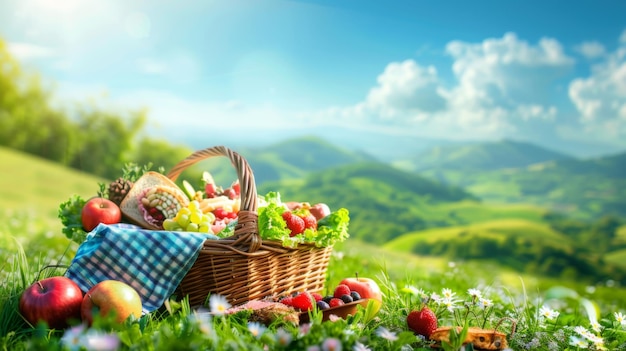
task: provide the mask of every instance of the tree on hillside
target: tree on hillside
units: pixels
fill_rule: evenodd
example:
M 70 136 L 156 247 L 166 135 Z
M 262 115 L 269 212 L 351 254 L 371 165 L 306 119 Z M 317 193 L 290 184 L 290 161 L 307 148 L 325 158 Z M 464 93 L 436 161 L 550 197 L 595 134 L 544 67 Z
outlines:
M 9 53 L 5 43 L 0 38 L 0 126 L 0 146 L 16 149 L 63 164 L 82 171 L 106 178 L 113 179 L 119 176 L 124 164 L 131 162 L 143 165 L 151 163 L 157 166 L 171 166 L 189 154 L 189 150 L 179 146 L 171 146 L 167 142 L 153 140 L 146 138 L 138 139 L 147 121 L 147 114 L 145 110 L 129 111 L 114 111 L 100 107 L 94 103 L 78 103 L 71 111 L 52 105 L 53 92 L 51 87 L 46 87 L 38 75 L 25 72 L 17 61 Z
M 79 148 L 72 158 L 69 165 L 74 168 L 79 169 L 111 179 L 118 177 L 124 164 L 131 161 L 132 146 L 135 138 L 145 125 L 146 115 L 144 111 L 132 112 L 127 116 L 122 117 L 118 114 L 92 107 L 82 106 L 79 110 L 79 118 L 76 123 L 79 131 Z
M 0 39 L 0 126 L 0 145 L 16 149 L 56 161 L 67 161 L 68 148 L 72 146 L 71 126 L 65 115 L 54 109 L 50 103 L 51 91 L 44 87 L 39 76 L 25 73 L 15 59 L 10 55 L 4 42 Z

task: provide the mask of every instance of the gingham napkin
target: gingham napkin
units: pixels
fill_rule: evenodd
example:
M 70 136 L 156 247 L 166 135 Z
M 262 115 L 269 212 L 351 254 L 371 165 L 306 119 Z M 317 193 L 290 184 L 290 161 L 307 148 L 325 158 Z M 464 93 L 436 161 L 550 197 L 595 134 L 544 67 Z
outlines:
M 104 225 L 100 223 L 80 246 L 65 275 L 77 283 L 84 293 L 100 281 L 111 279 L 123 281 L 136 289 L 142 300 L 144 314 L 159 308 L 173 293 L 195 261 L 205 240 L 218 237 L 201 233 L 145 230 L 133 225 L 127 224 Z

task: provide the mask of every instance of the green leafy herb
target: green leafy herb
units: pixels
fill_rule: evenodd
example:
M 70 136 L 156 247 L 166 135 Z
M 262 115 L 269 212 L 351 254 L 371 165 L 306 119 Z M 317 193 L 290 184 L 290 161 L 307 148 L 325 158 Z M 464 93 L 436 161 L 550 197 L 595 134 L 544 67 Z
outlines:
M 82 209 L 87 201 L 78 195 L 75 195 L 60 205 L 58 215 L 64 227 L 62 231 L 66 236 L 69 239 L 79 244 L 85 240 L 87 234 L 82 227 L 81 215 Z

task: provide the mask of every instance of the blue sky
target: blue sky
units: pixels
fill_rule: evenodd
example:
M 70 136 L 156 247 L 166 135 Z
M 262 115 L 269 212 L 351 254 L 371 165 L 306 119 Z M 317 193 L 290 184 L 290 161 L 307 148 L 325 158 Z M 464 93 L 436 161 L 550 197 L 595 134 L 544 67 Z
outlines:
M 495 140 L 507 137 L 532 141 L 555 147 L 575 144 L 602 145 L 601 150 L 626 150 L 626 2 L 620 1 L 312 1 L 187 1 L 5 0 L 0 3 L 0 35 L 17 59 L 55 83 L 59 102 L 84 101 L 91 96 L 107 107 L 124 109 L 146 107 L 155 133 L 182 135 L 186 133 L 230 133 L 243 138 L 248 127 L 253 133 L 288 135 L 290 129 L 312 125 L 331 128 L 342 126 L 402 135 L 459 140 Z

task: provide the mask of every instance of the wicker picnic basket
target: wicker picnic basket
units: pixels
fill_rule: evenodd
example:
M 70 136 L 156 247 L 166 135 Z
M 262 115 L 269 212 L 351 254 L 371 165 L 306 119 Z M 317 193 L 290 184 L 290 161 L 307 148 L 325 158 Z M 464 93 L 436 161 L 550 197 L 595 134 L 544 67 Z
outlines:
M 284 247 L 279 241 L 263 240 L 260 236 L 257 221 L 257 192 L 253 173 L 247 161 L 240 155 L 224 146 L 216 146 L 194 152 L 172 168 L 167 177 L 173 181 L 188 167 L 202 160 L 214 157 L 228 157 L 235 169 L 240 183 L 241 206 L 238 216 L 238 222 L 232 237 L 216 240 L 206 240 L 196 261 L 177 288 L 177 294 L 181 297 L 188 296 L 191 306 L 204 305 L 209 294 L 219 294 L 226 297 L 231 304 L 235 305 L 270 296 L 276 296 L 297 291 L 321 292 L 325 283 L 327 267 L 333 247 L 317 247 L 312 244 L 301 244 L 294 248 Z

